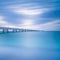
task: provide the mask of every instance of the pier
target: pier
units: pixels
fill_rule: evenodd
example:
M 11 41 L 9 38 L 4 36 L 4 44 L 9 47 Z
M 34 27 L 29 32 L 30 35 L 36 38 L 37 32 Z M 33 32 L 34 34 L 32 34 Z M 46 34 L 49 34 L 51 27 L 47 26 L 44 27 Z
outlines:
M 4 27 L 0 27 L 0 32 L 31 32 L 29 31 L 33 32 L 31 31 L 37 31 L 37 30 L 25 29 L 18 28 L 14 28 Z

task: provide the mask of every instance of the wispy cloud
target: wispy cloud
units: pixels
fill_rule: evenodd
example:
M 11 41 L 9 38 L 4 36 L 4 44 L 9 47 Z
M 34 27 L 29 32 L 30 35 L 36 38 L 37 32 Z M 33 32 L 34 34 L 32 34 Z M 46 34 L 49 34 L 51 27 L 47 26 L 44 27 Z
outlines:
M 55 31 L 59 30 L 60 32 L 60 27 L 59 29 L 60 25 L 60 21 L 58 20 L 50 22 L 43 24 L 39 24 L 34 27 L 39 30 L 52 31 L 54 31 L 57 30 Z M 59 23 L 59 24 L 58 25 L 58 23 Z
M 11 11 L 16 13 L 17 14 L 28 15 L 26 16 L 30 15 L 34 16 L 32 15 L 38 15 L 50 10 L 49 8 L 42 8 L 40 5 L 39 7 L 37 3 L 36 6 L 34 3 L 30 3 L 28 4 L 22 4 L 9 6 L 6 8 L 9 9 Z
M 4 20 L 6 18 L 4 16 L 0 16 L 0 27 L 9 27 L 14 28 L 15 26 L 15 28 L 17 27 L 12 24 Z
M 4 21 L 4 17 L 2 16 L 0 16 L 0 24 L 6 24 L 6 21 Z
M 58 5 L 60 4 L 55 2 L 57 1 L 52 0 L 48 1 L 49 0 L 44 1 L 46 0 L 39 0 L 41 1 L 37 0 L 36 1 L 35 3 L 35 0 L 31 1 L 32 0 L 25 0 L 27 1 L 21 0 L 22 1 L 18 0 L 19 1 L 15 0 L 14 1 L 10 0 L 12 1 L 3 1 L 5 2 L 2 1 L 0 8 L 1 9 L 0 12 L 2 15 L 0 17 L 0 26 L 7 27 L 11 27 L 26 28 L 34 29 L 45 30 L 52 30 L 50 31 L 55 30 L 60 30 L 60 26 L 59 21 L 60 23 L 60 16 L 59 18 L 60 12 L 60 10 Z M 23 20 L 23 24 L 22 22 Z M 34 22 L 31 22 L 32 21 Z

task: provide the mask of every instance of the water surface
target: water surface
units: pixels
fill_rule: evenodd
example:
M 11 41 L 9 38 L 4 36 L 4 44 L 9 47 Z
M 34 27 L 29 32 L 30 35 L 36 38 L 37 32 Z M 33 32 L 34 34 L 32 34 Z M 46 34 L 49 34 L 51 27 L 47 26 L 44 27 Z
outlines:
M 11 33 L 0 33 L 0 60 L 60 60 L 60 32 L 54 31 L 56 32 L 50 31 L 48 32 L 25 32 Z

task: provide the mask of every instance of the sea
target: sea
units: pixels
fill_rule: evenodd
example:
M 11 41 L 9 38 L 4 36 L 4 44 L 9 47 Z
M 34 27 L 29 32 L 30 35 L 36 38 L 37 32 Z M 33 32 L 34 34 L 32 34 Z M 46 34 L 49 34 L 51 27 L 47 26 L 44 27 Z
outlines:
M 37 32 L 10 32 L 0 33 L 0 60 L 60 60 L 60 31 L 41 31 Z

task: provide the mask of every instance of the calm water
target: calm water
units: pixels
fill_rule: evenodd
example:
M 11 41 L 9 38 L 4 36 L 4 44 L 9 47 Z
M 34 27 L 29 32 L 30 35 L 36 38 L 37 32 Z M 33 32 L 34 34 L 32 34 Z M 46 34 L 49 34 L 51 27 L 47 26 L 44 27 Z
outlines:
M 21 32 L 19 33 L 0 33 L 0 60 L 60 60 L 60 32 Z

